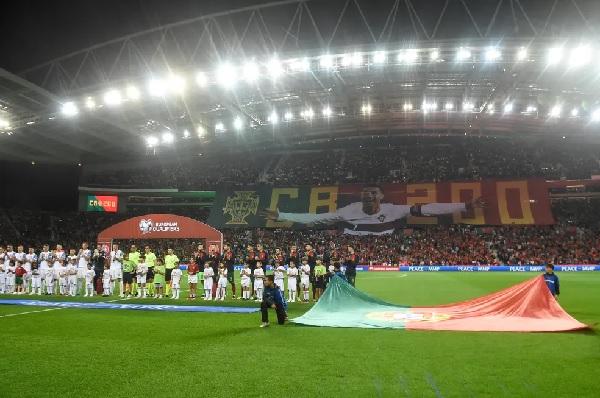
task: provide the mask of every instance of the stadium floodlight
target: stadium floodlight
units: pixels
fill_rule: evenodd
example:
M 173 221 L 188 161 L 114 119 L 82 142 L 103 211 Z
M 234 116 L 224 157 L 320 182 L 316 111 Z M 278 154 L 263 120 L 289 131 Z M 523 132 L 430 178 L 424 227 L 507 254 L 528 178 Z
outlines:
M 280 77 L 284 72 L 283 66 L 282 65 L 280 61 L 276 58 L 272 58 L 267 64 L 266 66 L 267 72 L 270 78 L 274 80 Z
M 410 103 L 404 103 L 403 106 L 403 110 L 406 111 L 412 111 L 413 109 L 413 105 Z
M 528 52 L 527 48 L 523 47 L 520 47 L 518 51 L 517 50 L 516 59 L 518 61 L 524 61 L 526 60 L 528 56 Z
M 550 65 L 555 65 L 559 63 L 562 59 L 563 55 L 563 48 L 561 47 L 553 47 L 548 50 L 547 59 L 547 64 Z
M 93 97 L 87 97 L 85 101 L 85 107 L 90 110 L 92 110 L 96 108 L 96 103 Z
M 600 109 L 596 109 L 596 110 L 592 112 L 591 119 L 592 122 L 599 122 L 600 120 Z
M 363 104 L 361 108 L 361 112 L 364 114 L 370 114 L 372 111 L 372 106 L 369 104 Z
M 146 142 L 147 146 L 151 148 L 156 146 L 159 142 L 158 138 L 154 136 L 149 136 L 146 138 Z
M 161 139 L 162 137 L 162 142 L 166 144 L 170 144 L 174 142 L 175 137 L 174 137 L 173 133 L 167 131 L 167 132 L 162 133 Z
M 63 103 L 61 107 L 61 112 L 64 116 L 68 117 L 72 117 L 77 115 L 79 112 L 79 110 L 75 102 L 71 101 L 70 101 Z
M 344 67 L 349 67 L 352 63 L 352 55 L 350 54 L 343 54 L 341 57 L 341 65 Z
M 424 101 L 422 105 L 422 109 L 423 113 L 426 113 L 430 111 L 434 111 L 437 110 L 437 103 L 435 102 L 427 103 L 429 102 Z
M 165 81 L 161 79 L 152 79 L 148 82 L 147 89 L 148 87 L 148 92 L 151 96 L 156 97 L 162 97 L 166 95 L 167 89 L 167 85 Z
M 511 103 L 507 103 L 506 105 L 505 103 L 504 110 L 503 108 L 504 112 L 504 113 L 508 113 L 512 112 L 513 108 L 513 104 Z
M 284 120 L 287 121 L 291 121 L 293 118 L 293 113 L 289 111 L 284 114 Z
M 115 89 L 111 89 L 105 93 L 103 99 L 104 99 L 104 103 L 108 106 L 116 106 L 122 103 L 122 97 L 120 91 Z
M 493 62 L 499 60 L 501 57 L 501 51 L 496 47 L 489 47 L 486 49 L 485 56 L 485 60 L 489 62 Z
M 488 114 L 494 114 L 495 112 L 495 107 L 493 103 L 489 104 L 488 103 L 487 110 Z
M 418 53 L 416 49 L 409 49 L 402 51 L 398 54 L 397 59 L 399 63 L 406 63 L 408 64 L 416 62 L 416 61 L 418 57 Z
M 579 115 L 579 111 L 578 108 L 573 108 L 570 113 L 571 117 L 576 117 Z
M 438 60 L 440 56 L 440 54 L 439 49 L 432 49 L 429 54 L 429 57 L 430 61 L 434 62 Z
M 528 105 L 526 109 L 526 113 L 533 113 L 537 112 L 537 107 L 533 105 Z
M 461 62 L 470 59 L 472 55 L 470 49 L 464 47 L 460 47 L 457 52 L 456 57 L 457 61 Z
M 215 131 L 218 132 L 223 132 L 225 131 L 225 127 L 223 123 L 221 122 L 217 122 L 215 125 Z
M 246 82 L 251 83 L 257 80 L 259 76 L 259 69 L 257 64 L 253 61 L 247 61 L 243 67 L 243 78 Z
M 373 55 L 373 63 L 378 64 L 382 64 L 386 62 L 386 60 L 387 56 L 385 51 L 376 51 Z
M 279 118 L 277 113 L 274 109 L 268 118 L 268 121 L 272 124 L 274 125 L 278 123 Z
M 236 79 L 236 71 L 234 67 L 229 63 L 227 62 L 220 65 L 217 69 L 215 74 L 217 82 L 222 86 L 226 88 L 231 88 L 235 85 Z
M 356 52 L 352 54 L 351 63 L 353 67 L 359 67 L 363 64 L 364 60 L 363 58 L 363 54 L 359 53 L 360 52 Z
M 240 118 L 242 117 L 236 116 L 233 122 L 233 127 L 237 130 L 239 131 L 240 130 L 243 128 L 243 120 Z
M 187 139 L 188 138 L 190 137 L 190 133 L 189 130 L 185 129 L 183 132 L 183 138 Z
M 463 102 L 462 107 L 463 112 L 472 112 L 474 108 L 474 104 L 472 102 L 466 101 L 467 102 Z
M 451 102 L 446 102 L 444 106 L 444 108 L 446 111 L 450 111 L 454 108 L 454 104 Z
M 208 83 L 208 79 L 205 73 L 201 71 L 198 71 L 196 74 L 195 78 L 196 82 L 199 87 L 206 87 Z
M 202 138 L 205 137 L 206 133 L 206 128 L 202 125 L 198 125 L 196 129 L 196 131 L 198 138 Z
M 324 69 L 330 69 L 334 66 L 334 62 L 333 57 L 329 54 L 325 54 L 320 56 L 319 63 L 321 68 Z
M 328 106 L 327 106 L 322 110 L 323 116 L 328 117 L 330 117 L 332 115 L 332 111 L 330 107 Z
M 290 64 L 291 68 L 294 72 L 306 72 L 310 71 L 310 64 L 309 60 L 305 57 L 305 58 L 296 59 L 292 60 Z
M 10 122 L 8 120 L 0 118 L 0 129 L 9 129 L 10 127 Z
M 562 109 L 560 105 L 556 105 L 551 108 L 549 113 L 549 117 L 556 118 L 560 117 Z
M 584 66 L 590 63 L 592 51 L 588 45 L 580 45 L 572 50 L 570 55 L 569 64 L 572 67 L 577 67 Z
M 314 112 L 312 108 L 309 108 L 307 109 L 301 113 L 302 117 L 303 117 L 308 120 L 312 120 L 312 119 L 314 116 Z
M 130 85 L 126 87 L 126 95 L 128 99 L 132 101 L 136 101 L 140 99 L 141 95 L 140 92 L 137 87 Z
M 185 79 L 178 75 L 172 74 L 171 74 L 167 80 L 167 83 L 169 90 L 173 93 L 182 95 L 185 90 L 186 84 Z

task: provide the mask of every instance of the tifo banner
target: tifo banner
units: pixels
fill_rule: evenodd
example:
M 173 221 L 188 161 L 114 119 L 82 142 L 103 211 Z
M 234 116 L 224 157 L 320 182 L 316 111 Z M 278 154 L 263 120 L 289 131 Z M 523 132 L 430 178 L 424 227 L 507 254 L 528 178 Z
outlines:
M 118 196 L 107 196 L 91 195 L 87 195 L 86 210 L 88 211 L 107 212 L 116 213 L 118 205 Z
M 577 321 L 564 311 L 552 295 L 541 275 L 534 278 L 492 294 L 458 303 L 433 307 L 406 307 L 390 304 L 370 296 L 356 289 L 338 277 L 334 277 L 321 298 L 310 310 L 300 317 L 291 320 L 292 322 L 315 326 L 373 328 L 390 328 L 420 330 L 494 331 L 534 332 L 571 331 L 589 327 Z
M 312 227 L 326 227 L 339 228 L 350 234 L 380 234 L 393 232 L 397 228 L 407 225 L 440 224 L 511 225 L 553 224 L 553 220 L 546 186 L 544 180 L 518 180 L 508 181 L 486 180 L 484 181 L 407 184 L 384 184 L 380 185 L 358 184 L 330 186 L 276 187 L 258 187 L 254 189 L 218 191 L 208 222 L 217 228 L 238 227 L 295 228 Z

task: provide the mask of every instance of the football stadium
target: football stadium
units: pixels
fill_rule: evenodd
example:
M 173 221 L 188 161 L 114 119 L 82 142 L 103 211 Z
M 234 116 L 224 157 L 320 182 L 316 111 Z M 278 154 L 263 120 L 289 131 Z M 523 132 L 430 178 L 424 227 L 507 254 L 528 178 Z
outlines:
M 69 1 L 5 3 L 0 18 L 0 261 L 1 397 L 180 397 L 285 397 L 599 397 L 600 365 L 600 3 L 596 0 L 373 0 Z

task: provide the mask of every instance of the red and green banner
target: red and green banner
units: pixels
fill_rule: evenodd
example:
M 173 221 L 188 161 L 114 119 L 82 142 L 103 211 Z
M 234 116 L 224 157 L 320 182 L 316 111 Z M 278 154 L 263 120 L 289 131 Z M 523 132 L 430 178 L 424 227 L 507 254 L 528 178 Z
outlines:
M 88 195 L 87 198 L 86 211 L 106 212 L 115 213 L 117 212 L 118 204 L 118 196 L 108 196 L 92 195 Z
M 545 180 L 496 180 L 403 184 L 353 184 L 328 186 L 258 187 L 251 189 L 218 191 L 208 222 L 218 228 L 237 227 L 298 228 L 311 227 L 338 228 L 353 234 L 375 234 L 388 233 L 407 225 L 442 224 L 509 225 L 554 224 Z
M 549 290 L 541 274 L 534 278 L 494 293 L 462 302 L 446 305 L 427 307 L 408 307 L 391 304 L 370 296 L 356 289 L 339 277 L 334 277 L 328 285 L 324 294 L 314 306 L 302 316 L 291 320 L 296 323 L 314 326 L 370 328 L 388 328 L 418 330 L 487 331 L 538 332 L 569 331 L 588 328 L 588 326 L 571 317 L 559 304 Z

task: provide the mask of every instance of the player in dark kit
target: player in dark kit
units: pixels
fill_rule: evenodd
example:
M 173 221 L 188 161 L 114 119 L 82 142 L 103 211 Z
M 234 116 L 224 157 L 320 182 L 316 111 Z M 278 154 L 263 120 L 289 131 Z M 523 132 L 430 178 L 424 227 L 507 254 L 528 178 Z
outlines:
M 227 278 L 232 290 L 232 294 L 233 300 L 237 298 L 236 294 L 235 275 L 235 271 L 234 267 L 235 263 L 235 257 L 229 245 L 225 244 L 224 247 L 224 252 L 222 258 L 226 268 L 227 268 Z

